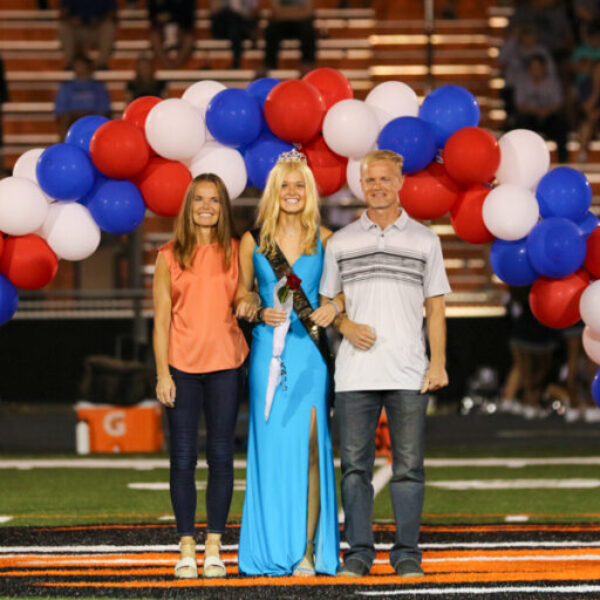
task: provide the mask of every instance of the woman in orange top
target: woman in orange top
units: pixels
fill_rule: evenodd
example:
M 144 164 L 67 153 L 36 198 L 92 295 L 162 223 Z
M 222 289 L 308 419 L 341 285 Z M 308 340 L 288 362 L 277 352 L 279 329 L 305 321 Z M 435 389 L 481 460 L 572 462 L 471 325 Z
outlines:
M 181 557 L 175 568 L 175 578 L 197 578 L 194 533 L 196 503 L 195 470 L 198 452 L 197 442 L 199 412 L 203 410 L 206 422 L 207 438 L 206 454 L 209 470 L 206 498 L 208 522 L 203 573 L 204 577 L 223 577 L 226 573 L 220 554 L 220 540 L 225 527 L 233 490 L 233 459 L 234 433 L 238 410 L 241 367 L 249 351 L 232 309 L 238 279 L 238 240 L 232 239 L 233 231 L 231 207 L 227 190 L 221 179 L 213 174 L 202 174 L 191 182 L 176 222 L 174 239 L 160 248 L 156 264 L 153 289 L 155 311 L 154 348 L 157 372 L 157 398 L 166 406 L 170 433 L 170 492 L 180 540 Z

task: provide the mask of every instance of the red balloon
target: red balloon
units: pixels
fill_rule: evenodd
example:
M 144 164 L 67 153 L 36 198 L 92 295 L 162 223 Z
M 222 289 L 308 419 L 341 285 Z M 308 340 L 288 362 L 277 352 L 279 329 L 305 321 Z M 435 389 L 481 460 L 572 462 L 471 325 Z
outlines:
M 465 127 L 452 134 L 446 143 L 443 153 L 445 167 L 449 175 L 459 183 L 465 185 L 488 182 L 492 180 L 500 162 L 500 151 L 498 143 L 492 134 L 486 130 L 478 127 Z
M 145 130 L 145 123 L 149 112 L 155 105 L 162 101 L 162 98 L 155 96 L 142 96 L 132 101 L 125 109 L 122 116 L 122 119 L 138 127 L 143 131 Z
M 182 205 L 187 187 L 192 180 L 190 172 L 182 163 L 165 159 L 161 157 L 152 157 L 145 168 L 135 181 L 141 193 L 148 208 L 158 215 L 168 217 L 173 217 L 177 215 Z
M 587 251 L 584 266 L 595 278 L 600 278 L 600 227 L 597 227 L 589 236 L 587 240 Z
M 529 303 L 533 314 L 542 324 L 554 328 L 562 328 L 572 326 L 580 320 L 579 304 L 581 295 L 590 282 L 589 275 L 585 269 L 580 269 L 574 273 L 559 279 L 552 279 L 541 276 L 534 282 L 529 295 Z
M 491 190 L 488 186 L 478 184 L 460 192 L 456 201 L 451 209 L 451 223 L 458 237 L 467 242 L 474 244 L 481 244 L 494 240 L 495 236 L 489 232 L 484 223 L 482 215 L 482 209 L 485 198 Z
M 29 290 L 39 289 L 50 283 L 56 274 L 58 267 L 58 258 L 43 238 L 33 234 L 28 234 L 23 236 L 9 237 L 4 240 L 4 248 L 0 261 L 0 272 L 6 276 L 16 287 Z
M 319 195 L 324 196 L 331 195 L 340 189 L 346 181 L 346 170 L 348 158 L 337 155 L 326 144 L 322 136 L 319 136 L 309 143 L 300 147 L 300 151 L 307 156 L 307 162 L 312 171 L 316 181 Z
M 96 131 L 92 137 L 90 144 L 90 155 L 95 166 L 106 176 L 117 179 L 125 179 L 133 177 L 142 171 L 148 162 L 149 158 L 149 147 L 142 130 L 127 121 L 115 120 L 103 124 Z
M 274 134 L 283 140 L 294 143 L 308 143 L 320 133 L 323 120 L 326 112 L 325 103 L 321 94 L 314 86 L 301 80 L 288 80 L 278 84 L 268 93 L 264 106 L 265 117 L 268 125 Z
M 325 103 L 326 111 L 337 102 L 346 99 L 350 99 L 354 98 L 352 86 L 346 77 L 339 71 L 335 69 L 327 67 L 322 67 L 309 72 L 301 79 L 314 86 L 321 94 Z
M 405 176 L 404 183 L 399 193 L 400 203 L 410 216 L 417 219 L 431 219 L 441 217 L 451 208 L 457 199 L 460 189 L 459 185 L 450 178 L 441 164 L 434 162 L 421 171 Z

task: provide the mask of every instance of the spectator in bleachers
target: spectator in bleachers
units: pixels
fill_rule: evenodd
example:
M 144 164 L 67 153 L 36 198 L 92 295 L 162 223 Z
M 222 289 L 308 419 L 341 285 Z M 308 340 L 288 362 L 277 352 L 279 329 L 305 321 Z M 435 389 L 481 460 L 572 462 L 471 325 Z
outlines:
M 0 56 L 0 176 L 5 173 L 4 154 L 4 143 L 2 121 L 2 105 L 9 100 L 8 88 L 5 76 L 4 64 L 2 59 Z
M 564 163 L 568 162 L 567 139 L 568 129 L 566 115 L 564 108 L 564 98 L 560 83 L 557 77 L 549 72 L 545 58 L 541 55 L 535 55 L 529 58 L 527 69 L 519 79 L 515 87 L 516 119 L 516 127 L 533 130 L 543 134 L 556 141 L 559 162 Z
M 573 9 L 575 24 L 575 33 L 578 43 L 580 43 L 586 40 L 587 32 L 590 25 L 600 20 L 600 0 L 573 0 Z
M 148 11 L 150 22 L 150 39 L 154 54 L 159 60 L 162 65 L 168 68 L 177 68 L 185 64 L 192 54 L 195 41 L 195 18 L 196 0 L 148 0 Z
M 573 71 L 574 69 L 578 104 L 581 114 L 579 126 L 579 141 L 580 145 L 579 162 L 586 162 L 588 146 L 594 134 L 600 115 L 600 23 L 594 23 L 588 27 L 585 41 L 577 47 L 572 57 Z
M 543 56 L 546 61 L 546 67 L 549 75 L 553 77 L 556 75 L 556 67 L 550 53 L 545 47 L 538 43 L 538 37 L 535 28 L 529 24 L 525 24 L 516 28 L 512 35 L 508 37 L 501 49 L 498 59 L 502 68 L 505 82 L 505 86 L 501 91 L 501 96 L 504 101 L 507 115 L 506 129 L 514 128 L 516 117 L 516 109 L 514 97 L 514 93 L 518 80 L 522 78 L 527 69 L 528 60 L 534 55 Z
M 153 57 L 141 54 L 137 61 L 135 75 L 133 79 L 127 83 L 126 94 L 128 102 L 142 96 L 157 96 L 164 97 L 166 90 L 166 83 L 156 78 Z
M 98 48 L 98 57 L 96 63 L 96 69 L 106 69 L 113 48 L 116 29 L 116 13 L 117 7 L 116 0 L 60 0 L 59 35 L 63 49 L 67 69 L 72 69 L 75 55 L 81 52 L 88 53 L 91 48 Z
M 239 69 L 241 65 L 242 47 L 243 40 L 250 39 L 256 42 L 256 29 L 258 21 L 258 0 L 211 0 L 211 34 L 216 39 L 230 39 L 233 57 L 232 68 Z
M 509 24 L 510 29 L 525 25 L 530 25 L 537 31 L 539 43 L 549 50 L 556 63 L 560 66 L 570 56 L 573 45 L 571 22 L 565 1 L 559 0 L 526 0 L 518 3 Z
M 280 43 L 283 39 L 296 39 L 300 40 L 302 56 L 302 71 L 305 72 L 314 67 L 316 50 L 316 33 L 314 25 L 314 9 L 312 0 L 270 0 L 271 12 L 270 20 L 265 32 L 266 47 L 265 52 L 265 69 L 276 69 L 278 64 L 278 55 Z
M 56 95 L 54 112 L 58 122 L 60 138 L 62 141 L 71 124 L 80 117 L 88 115 L 102 115 L 110 117 L 111 110 L 109 93 L 104 83 L 93 79 L 93 63 L 87 56 L 82 54 L 74 57 L 73 61 L 74 79 L 62 82 Z

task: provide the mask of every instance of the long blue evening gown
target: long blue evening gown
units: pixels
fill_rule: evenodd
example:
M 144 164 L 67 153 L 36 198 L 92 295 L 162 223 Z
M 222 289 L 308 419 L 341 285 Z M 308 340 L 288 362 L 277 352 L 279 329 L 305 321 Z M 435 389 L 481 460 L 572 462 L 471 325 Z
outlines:
M 248 575 L 290 575 L 306 553 L 306 544 L 309 442 L 311 411 L 315 406 L 318 432 L 320 487 L 320 514 L 315 537 L 315 568 L 318 573 L 335 574 L 339 563 L 339 533 L 334 468 L 326 401 L 328 375 L 325 362 L 293 310 L 290 327 L 287 334 L 282 359 L 286 369 L 285 390 L 281 382 L 276 391 L 268 422 L 264 418 L 265 398 L 269 367 L 272 354 L 273 327 L 261 323 L 254 328 L 250 362 L 250 409 L 246 489 L 239 548 L 239 571 Z M 293 266 L 293 271 L 302 281 L 301 286 L 313 307 L 318 307 L 318 290 L 323 260 L 323 248 L 320 241 L 315 255 L 301 255 Z M 273 307 L 273 289 L 277 279 L 267 259 L 254 249 L 253 262 L 263 306 Z

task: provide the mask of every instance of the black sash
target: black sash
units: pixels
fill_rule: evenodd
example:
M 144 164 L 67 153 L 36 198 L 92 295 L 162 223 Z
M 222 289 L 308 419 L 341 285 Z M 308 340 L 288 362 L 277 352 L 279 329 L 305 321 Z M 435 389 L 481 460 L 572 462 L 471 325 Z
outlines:
M 315 344 L 327 367 L 329 375 L 329 380 L 328 401 L 330 408 L 333 407 L 334 395 L 334 362 L 330 352 L 327 337 L 324 329 L 312 322 L 309 316 L 315 309 L 313 308 L 301 287 L 293 292 L 293 307 L 300 321 L 304 327 L 310 338 Z M 277 244 L 275 242 L 275 251 L 272 256 L 264 255 L 272 268 L 278 280 L 289 275 L 293 271 L 285 256 Z M 250 231 L 257 245 L 260 246 L 260 230 L 257 228 Z

